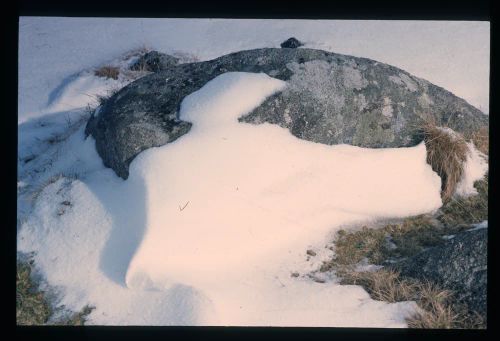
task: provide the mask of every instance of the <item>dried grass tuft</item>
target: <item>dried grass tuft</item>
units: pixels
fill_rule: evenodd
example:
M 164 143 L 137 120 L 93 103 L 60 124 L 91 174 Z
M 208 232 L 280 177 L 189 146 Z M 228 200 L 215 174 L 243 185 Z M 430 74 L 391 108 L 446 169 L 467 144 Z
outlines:
M 431 165 L 432 169 L 438 173 L 442 180 L 442 190 L 441 194 L 444 202 L 448 202 L 451 199 L 462 176 L 464 165 L 466 161 L 469 150 L 469 148 L 464 138 L 459 134 L 448 128 L 439 127 L 431 123 L 424 123 L 421 128 L 427 151 L 427 162 Z
M 94 71 L 95 76 L 106 78 L 110 78 L 116 80 L 117 80 L 119 75 L 120 71 L 118 67 L 110 66 L 104 66 L 99 68 Z

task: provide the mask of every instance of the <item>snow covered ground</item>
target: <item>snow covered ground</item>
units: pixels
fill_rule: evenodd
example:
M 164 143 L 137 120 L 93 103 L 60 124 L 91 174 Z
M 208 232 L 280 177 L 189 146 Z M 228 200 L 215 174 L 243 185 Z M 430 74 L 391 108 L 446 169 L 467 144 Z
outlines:
M 109 61 L 134 48 L 145 46 L 169 53 L 180 51 L 188 52 L 203 60 L 213 59 L 224 54 L 245 49 L 277 46 L 292 35 L 305 42 L 305 47 L 318 48 L 334 52 L 369 58 L 396 66 L 453 92 L 485 112 L 489 112 L 489 22 L 382 21 L 312 20 L 238 20 L 216 19 L 184 19 L 50 18 L 22 17 L 20 21 L 19 106 L 20 120 L 43 113 L 46 105 L 53 100 L 58 88 L 69 82 L 81 71 Z
M 122 54 L 143 44 L 166 52 L 183 51 L 207 59 L 237 50 L 276 45 L 293 34 L 311 46 L 390 62 L 425 78 L 426 67 L 411 71 L 420 64 L 400 51 L 380 49 L 406 37 L 403 33 L 390 31 L 398 24 L 418 37 L 407 47 L 419 46 L 420 54 L 424 44 L 462 33 L 462 42 L 477 35 L 484 39 L 488 23 L 384 23 L 370 22 L 280 21 L 69 19 L 22 18 L 20 24 L 18 207 L 18 251 L 30 253 L 59 304 L 76 311 L 88 304 L 95 306 L 88 323 L 112 325 L 232 325 L 405 327 L 404 318 L 416 309 L 413 302 L 388 303 L 375 301 L 359 286 L 340 286 L 333 275 L 318 283 L 308 278 L 332 252 L 324 246 L 337 228 L 361 221 L 429 212 L 441 206 L 439 178 L 425 161 L 425 144 L 407 148 L 373 150 L 343 145 L 327 146 L 297 139 L 281 127 L 265 124 L 257 126 L 239 123 L 236 119 L 258 105 L 267 97 L 287 84 L 262 74 L 234 73 L 223 74 L 183 100 L 180 117 L 193 123 L 190 133 L 165 146 L 144 151 L 130 165 L 130 176 L 125 182 L 103 165 L 91 136 L 85 140 L 83 123 L 88 116 L 87 105 L 97 106 L 97 97 L 126 84 L 131 78 L 107 80 L 93 76 L 92 68 L 109 63 L 125 68 L 135 57 Z M 481 156 L 473 150 L 461 188 L 464 194 L 472 191 L 471 183 L 486 171 Z M 466 99 L 480 101 L 484 85 L 476 87 L 469 79 Z M 435 58 L 424 59 L 431 70 L 443 50 L 427 49 Z M 444 72 L 438 78 L 460 89 L 460 82 Z M 371 32 L 380 32 L 379 47 L 372 47 Z M 461 51 L 452 41 L 445 46 L 450 51 Z M 307 248 L 316 251 L 316 257 L 306 257 Z M 392 40 L 380 33 L 392 32 Z M 470 54 L 479 53 L 468 45 Z

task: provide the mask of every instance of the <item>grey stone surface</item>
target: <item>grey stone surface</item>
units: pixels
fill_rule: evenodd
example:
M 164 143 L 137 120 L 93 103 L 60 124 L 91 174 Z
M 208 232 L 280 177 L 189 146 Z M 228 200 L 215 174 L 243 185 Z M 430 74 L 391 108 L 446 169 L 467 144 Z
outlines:
M 85 131 L 96 139 L 96 147 L 105 165 L 112 168 L 122 178 L 128 178 L 128 166 L 137 154 L 150 147 L 163 145 L 176 139 L 190 130 L 190 123 L 178 120 L 180 104 L 184 97 L 199 89 L 209 81 L 223 73 L 232 71 L 265 73 L 272 77 L 289 82 L 285 90 L 268 98 L 265 102 L 248 115 L 241 117 L 240 121 L 257 124 L 267 122 L 279 125 L 287 129 L 298 138 L 326 144 L 348 144 L 371 148 L 412 146 L 422 141 L 415 129 L 424 119 L 434 119 L 438 125 L 446 125 L 459 132 L 470 133 L 488 125 L 488 116 L 446 90 L 395 67 L 367 59 L 311 49 L 265 48 L 232 53 L 209 61 L 184 64 L 160 66 L 159 71 L 135 81 L 119 91 L 103 104 L 99 114 L 91 117 Z
M 178 58 L 165 54 L 154 51 L 150 51 L 139 58 L 129 69 L 135 70 L 139 70 L 155 72 L 176 66 L 179 62 Z
M 488 230 L 484 228 L 476 230 L 463 232 L 448 240 L 442 245 L 431 248 L 394 266 L 403 276 L 432 281 L 447 289 L 453 290 L 455 299 L 466 304 L 471 311 L 476 311 L 486 317 L 487 287 L 487 256 Z

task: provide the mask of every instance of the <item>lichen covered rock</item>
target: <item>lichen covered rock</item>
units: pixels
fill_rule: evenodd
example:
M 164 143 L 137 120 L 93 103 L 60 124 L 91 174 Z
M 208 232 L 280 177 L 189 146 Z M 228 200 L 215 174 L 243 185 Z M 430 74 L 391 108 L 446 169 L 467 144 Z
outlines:
M 225 72 L 263 72 L 272 77 L 289 82 L 285 90 L 268 98 L 262 105 L 240 119 L 240 121 L 256 124 L 265 122 L 277 124 L 287 129 L 298 138 L 326 144 L 346 144 L 375 148 L 412 146 L 422 141 L 415 129 L 425 120 L 432 120 L 438 125 L 445 125 L 461 133 L 468 134 L 488 127 L 488 116 L 451 93 L 422 79 L 413 76 L 398 68 L 368 59 L 305 48 L 264 48 L 233 53 L 208 61 L 185 64 L 159 63 L 157 72 L 144 77 L 126 86 L 110 98 L 88 122 L 85 132 L 96 138 L 96 147 L 105 165 L 112 168 L 122 178 L 128 178 L 128 166 L 137 154 L 148 148 L 163 145 L 176 139 L 189 131 L 192 124 L 179 120 L 179 109 L 183 98 L 204 86 L 207 82 Z

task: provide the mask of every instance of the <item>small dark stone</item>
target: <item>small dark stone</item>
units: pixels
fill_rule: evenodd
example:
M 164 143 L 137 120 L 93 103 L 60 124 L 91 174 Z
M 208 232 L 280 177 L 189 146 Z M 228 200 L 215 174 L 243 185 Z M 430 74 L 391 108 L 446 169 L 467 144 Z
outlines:
M 312 250 L 311 251 L 310 249 L 306 251 L 306 254 L 312 256 L 316 256 L 316 252 Z
M 292 274 L 291 272 L 291 277 L 299 277 L 299 273 L 297 272 L 293 272 Z
M 326 283 L 326 280 L 325 280 L 321 278 L 315 277 L 317 276 L 311 276 L 311 278 L 314 282 L 321 283 Z
M 303 45 L 300 41 L 293 37 L 292 37 L 280 44 L 281 48 L 297 48 Z

